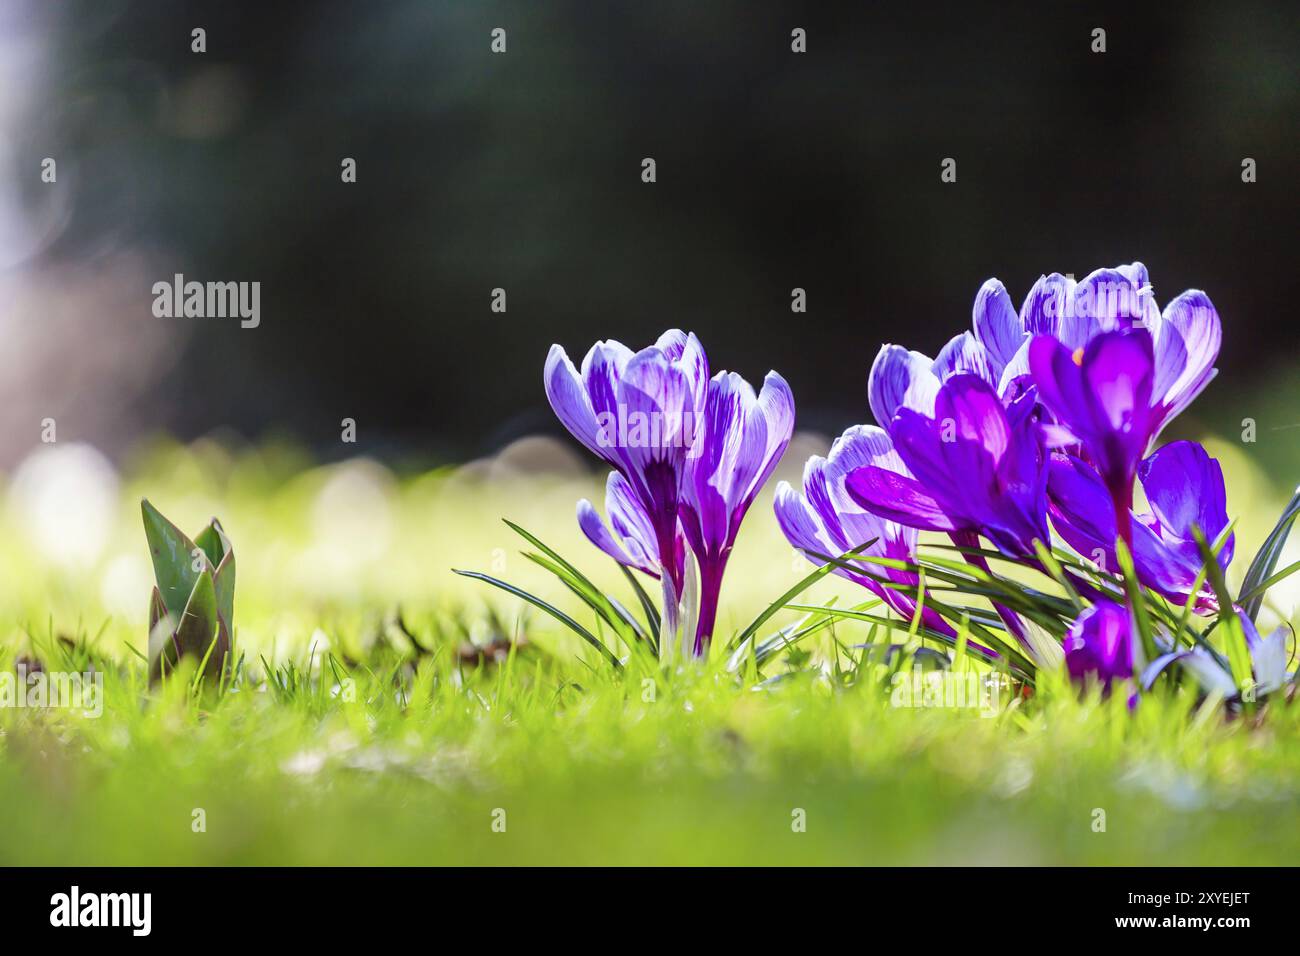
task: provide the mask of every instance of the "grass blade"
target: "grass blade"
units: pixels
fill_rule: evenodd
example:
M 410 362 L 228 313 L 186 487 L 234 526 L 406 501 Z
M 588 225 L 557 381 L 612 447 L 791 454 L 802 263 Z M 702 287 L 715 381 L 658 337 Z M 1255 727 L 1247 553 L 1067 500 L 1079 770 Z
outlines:
M 1262 605 L 1265 592 L 1277 581 L 1272 580 L 1273 571 L 1280 557 L 1291 527 L 1300 512 L 1300 489 L 1297 490 L 1252 562 L 1243 581 L 1237 602 L 1253 623 Z
M 542 610 L 564 624 L 580 637 L 595 648 L 616 668 L 621 668 L 622 664 L 609 648 L 588 630 L 568 615 L 541 599 L 513 585 L 480 572 L 468 571 L 452 568 L 453 572 L 462 576 L 482 581 L 524 600 Z

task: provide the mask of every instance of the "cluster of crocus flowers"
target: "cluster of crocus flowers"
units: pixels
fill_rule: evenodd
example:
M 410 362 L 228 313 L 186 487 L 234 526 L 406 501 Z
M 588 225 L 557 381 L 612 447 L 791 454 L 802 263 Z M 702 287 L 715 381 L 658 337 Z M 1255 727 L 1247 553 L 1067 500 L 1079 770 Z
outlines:
M 867 588 L 912 626 L 959 644 L 961 622 L 998 626 L 988 613 L 927 603 L 916 552 L 919 532 L 945 534 L 975 568 L 972 581 L 991 581 L 988 545 L 1003 558 L 1058 578 L 1078 611 L 1051 621 L 1062 645 L 1058 651 L 1042 643 L 1043 611 L 1007 591 L 982 591 L 1013 642 L 996 644 L 1006 656 L 1043 665 L 1061 661 L 1075 680 L 1146 685 L 1175 662 L 1207 688 L 1229 694 L 1233 677 L 1267 690 L 1285 679 L 1284 638 L 1258 636 L 1251 618 L 1225 603 L 1224 573 L 1234 553 L 1222 468 L 1200 444 L 1183 440 L 1156 447 L 1160 433 L 1212 380 L 1221 339 L 1219 315 L 1203 291 L 1185 291 L 1160 310 L 1144 265 L 1098 269 L 1080 281 L 1058 274 L 1039 277 L 1017 312 L 1001 282 L 990 278 L 975 296 L 971 329 L 954 336 L 934 358 L 891 343 L 882 347 L 869 371 L 867 397 L 876 424 L 852 426 L 834 441 L 828 455 L 807 460 L 800 489 L 780 482 L 773 502 L 778 523 L 788 540 L 814 564 Z M 554 345 L 546 365 L 546 392 L 557 414 L 572 434 L 610 465 L 604 520 L 590 501 L 579 502 L 578 523 L 591 541 L 621 564 L 655 577 L 664 585 L 664 650 L 702 655 L 713 637 L 724 571 L 741 522 L 787 446 L 794 424 L 794 401 L 787 383 L 772 371 L 758 392 L 733 372 L 711 375 L 704 351 L 695 336 L 672 330 L 638 353 L 615 342 L 596 343 L 578 368 Z M 1180 647 L 1173 634 L 1150 628 L 1147 602 L 1154 594 L 1183 608 L 1182 614 L 1219 615 L 1236 638 L 1230 660 L 1202 647 Z M 1062 563 L 1053 555 L 1053 534 L 1079 556 Z M 998 652 L 973 644 L 990 660 Z
M 782 376 L 770 371 L 758 393 L 741 376 L 723 371 L 711 377 L 707 356 L 696 336 L 670 329 L 651 346 L 636 352 L 613 340 L 594 344 L 577 368 L 560 345 L 552 346 L 543 375 L 547 396 L 560 421 L 584 445 L 613 468 L 607 484 L 607 527 L 589 501 L 579 502 L 577 519 L 590 540 L 620 563 L 659 578 L 663 591 L 662 655 L 674 654 L 678 645 L 689 655 L 703 655 L 713 635 L 723 576 L 743 518 L 783 454 L 793 432 L 795 402 Z
M 881 539 L 882 553 L 909 554 L 918 530 L 944 533 L 972 552 L 982 537 L 1007 558 L 1037 566 L 1040 547 L 1050 545 L 1049 525 L 1081 556 L 1110 571 L 1118 570 L 1117 547 L 1127 548 L 1142 584 L 1203 614 L 1218 611 L 1214 592 L 1205 582 L 1197 531 L 1213 542 L 1228 529 L 1224 482 L 1220 466 L 1195 442 L 1176 442 L 1152 452 L 1156 437 L 1212 380 L 1221 337 L 1219 316 L 1204 292 L 1187 291 L 1159 310 L 1144 265 L 1135 263 L 1092 273 L 1080 282 L 1058 274 L 1039 278 L 1017 313 L 1000 281 L 988 280 L 976 295 L 971 329 L 952 338 L 935 359 L 890 343 L 882 348 L 869 373 L 868 400 L 879 427 L 871 430 L 870 453 L 853 456 L 851 466 L 840 465 L 850 447 L 865 446 L 861 427 L 845 432 L 828 461 L 810 460 L 801 497 L 785 487 L 778 494 L 777 517 L 790 541 L 813 556 L 840 553 L 869 536 Z M 1077 618 L 1064 643 L 1067 670 L 1078 679 L 1090 674 L 1105 685 L 1134 675 L 1137 662 L 1131 609 L 1093 594 L 1097 600 Z M 1021 623 L 1005 608 L 997 608 L 1010 632 L 1024 639 Z M 1225 568 L 1232 555 L 1232 537 L 1228 534 L 1215 558 Z M 1139 481 L 1151 510 L 1134 512 L 1134 489 Z M 881 594 L 878 578 L 862 577 L 860 582 Z

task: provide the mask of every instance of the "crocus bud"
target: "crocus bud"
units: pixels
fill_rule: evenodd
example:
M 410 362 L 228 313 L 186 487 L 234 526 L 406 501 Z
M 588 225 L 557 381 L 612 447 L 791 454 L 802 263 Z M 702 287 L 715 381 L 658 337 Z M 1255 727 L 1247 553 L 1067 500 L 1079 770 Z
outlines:
M 156 583 L 151 596 L 149 619 L 149 653 L 151 682 L 177 666 L 181 656 L 189 656 L 204 669 L 204 676 L 217 679 L 230 663 L 235 579 L 235 560 L 230 541 L 215 518 L 192 540 L 145 500 L 141 502 L 146 538 L 150 549 Z

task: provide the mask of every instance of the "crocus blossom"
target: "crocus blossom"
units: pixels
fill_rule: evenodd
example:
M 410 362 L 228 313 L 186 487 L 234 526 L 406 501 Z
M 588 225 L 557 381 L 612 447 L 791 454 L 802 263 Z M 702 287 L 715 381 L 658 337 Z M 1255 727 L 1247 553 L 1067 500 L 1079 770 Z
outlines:
M 974 334 L 986 350 L 1001 393 L 1005 394 L 1030 373 L 1028 351 L 1033 336 L 1044 335 L 1057 339 L 1073 350 L 1084 346 L 1099 334 L 1159 320 L 1147 271 L 1142 262 L 1096 270 L 1080 281 L 1057 273 L 1041 276 L 1029 291 L 1017 315 L 1000 280 L 988 279 L 977 296 L 973 312 Z
M 609 473 L 606 485 L 606 511 L 609 521 L 607 526 L 589 499 L 580 500 L 577 507 L 577 517 L 581 529 L 590 541 L 620 564 L 640 571 L 658 579 L 662 573 L 658 537 L 648 514 L 629 482 L 617 471 Z M 682 567 L 682 551 L 685 541 L 679 529 L 674 538 L 673 564 Z
M 881 428 L 863 425 L 851 427 L 835 440 L 827 457 L 812 456 L 805 465 L 801 494 L 784 481 L 777 485 L 774 511 L 785 537 L 814 564 L 825 565 L 824 556 L 833 558 L 869 542 L 873 542 L 862 554 L 908 562 L 912 560 L 917 538 L 917 530 L 864 509 L 846 490 L 846 477 L 857 468 L 873 465 L 901 475 L 906 470 L 887 433 Z M 916 613 L 913 599 L 864 573 L 839 565 L 833 572 L 874 592 L 906 619 Z M 881 565 L 870 566 L 875 573 L 905 585 L 916 585 L 919 579 L 914 573 Z M 928 627 L 951 635 L 953 629 L 928 607 L 922 620 Z
M 1057 273 L 1041 276 L 1029 291 L 1019 312 L 1012 305 L 1004 284 L 994 277 L 986 281 L 977 294 L 972 309 L 972 329 L 951 339 L 933 362 L 919 353 L 908 353 L 897 346 L 886 346 L 882 352 L 898 350 L 902 355 L 890 356 L 890 362 L 913 387 L 914 397 L 937 387 L 938 381 L 959 370 L 976 374 L 994 386 L 1005 400 L 1019 393 L 1029 373 L 1028 348 L 1032 336 L 1045 333 L 1077 349 L 1102 332 L 1145 323 L 1154 328 L 1159 319 L 1145 265 L 1138 263 L 1097 270 L 1079 282 Z M 881 378 L 881 391 L 872 394 L 872 408 L 879 422 L 892 418 L 893 409 L 889 407 L 889 381 Z M 898 404 L 901 393 L 895 390 L 894 405 Z
M 697 562 L 700 575 L 700 604 L 693 652 L 701 655 L 712 635 L 723 574 L 743 518 L 788 446 L 794 427 L 794 400 L 789 386 L 777 372 L 769 372 L 758 395 L 749 383 L 736 373 L 720 372 L 710 381 L 696 445 L 687 463 L 680 510 L 680 524 Z
M 1133 624 L 1130 611 L 1120 604 L 1103 600 L 1081 612 L 1064 638 L 1064 652 L 1067 671 L 1075 681 L 1084 681 L 1090 676 L 1098 680 L 1109 690 L 1113 681 L 1132 677 L 1134 665 Z
M 1027 393 L 1005 406 L 991 384 L 976 374 L 958 373 L 949 376 L 935 391 L 931 411 L 924 410 L 931 402 L 905 394 L 886 426 L 906 472 L 868 463 L 847 476 L 847 492 L 860 506 L 880 516 L 918 529 L 946 532 L 964 537 L 981 533 L 1008 556 L 1025 557 L 1034 555 L 1033 541 L 1047 541 L 1046 452 L 1035 418 L 1033 396 Z
M 794 397 L 781 375 L 770 371 L 759 394 L 736 373 L 720 372 L 710 380 L 707 357 L 695 336 L 671 329 L 652 346 L 635 354 L 616 341 L 596 343 L 577 370 L 559 345 L 552 346 L 545 369 L 546 394 L 558 416 L 573 435 L 615 468 L 607 483 L 608 527 L 588 500 L 578 503 L 578 521 L 587 538 L 621 564 L 660 578 L 664 592 L 664 625 L 660 652 L 672 653 L 680 632 L 685 651 L 701 655 L 712 636 L 723 575 L 742 520 L 790 441 L 794 422 Z M 693 635 L 686 619 L 695 612 L 695 566 L 699 566 L 698 615 Z
M 544 376 L 547 397 L 560 420 L 576 438 L 621 473 L 654 530 L 666 587 L 671 586 L 673 609 L 681 593 L 683 569 L 674 556 L 681 482 L 704 408 L 709 376 L 706 354 L 695 336 L 671 329 L 652 346 L 635 353 L 617 341 L 595 343 L 577 370 L 562 347 L 553 344 L 547 359 Z
M 1162 447 L 1139 465 L 1138 477 L 1152 511 L 1132 514 L 1132 554 L 1136 572 L 1142 583 L 1174 601 L 1187 602 L 1204 563 L 1192 529 L 1199 528 L 1209 542 L 1214 543 L 1229 526 L 1222 468 L 1199 444 L 1180 440 Z M 1119 566 L 1115 550 L 1116 525 L 1110 497 L 1100 476 L 1091 465 L 1074 455 L 1057 455 L 1049 466 L 1049 494 L 1052 523 L 1060 535 L 1077 553 L 1115 572 Z M 1203 581 L 1192 606 L 1203 613 L 1219 610 L 1212 587 Z M 1234 553 L 1234 535 L 1230 533 L 1216 557 L 1225 571 Z
M 1138 263 L 1115 270 L 1098 270 L 1069 295 L 1070 311 L 1055 324 L 1041 323 L 1028 329 L 1033 336 L 1022 348 L 1027 369 L 1045 407 L 1101 475 L 1115 508 L 1118 532 L 1127 542 L 1132 535 L 1128 513 L 1137 465 L 1160 432 L 1212 379 L 1221 338 L 1220 318 L 1206 294 L 1195 289 L 1180 294 L 1160 314 L 1154 303 L 1144 267 Z
M 1120 535 L 1131 545 L 1129 512 L 1137 466 L 1154 437 L 1157 426 L 1151 407 L 1154 381 L 1154 360 L 1150 335 L 1140 328 L 1104 333 L 1073 353 L 1053 337 L 1037 336 L 1030 345 L 1030 364 L 1040 399 L 1056 419 L 1078 441 L 1089 460 L 1093 462 L 1112 501 Z

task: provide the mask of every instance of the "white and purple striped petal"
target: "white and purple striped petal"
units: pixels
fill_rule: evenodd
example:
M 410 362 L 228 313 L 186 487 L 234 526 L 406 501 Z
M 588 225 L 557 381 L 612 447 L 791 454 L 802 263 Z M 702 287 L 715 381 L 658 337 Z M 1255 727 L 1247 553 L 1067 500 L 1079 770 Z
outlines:
M 978 292 L 972 310 L 972 323 L 975 335 L 984 346 L 993 374 L 1000 380 L 1006 367 L 1012 360 L 1029 336 L 1011 303 L 1010 297 L 1001 281 L 994 278 L 986 281 Z
M 1212 380 L 1218 370 L 1214 368 L 1223 336 L 1218 312 L 1204 292 L 1188 290 L 1169 303 L 1153 330 L 1156 367 L 1154 390 L 1160 424 L 1167 423 L 1184 409 Z
M 933 360 L 921 353 L 907 350 L 898 345 L 886 344 L 880 350 L 869 373 L 868 398 L 871 410 L 881 428 L 888 428 L 899 408 L 908 407 L 923 413 L 932 413 L 940 381 L 933 371 Z
M 868 511 L 852 497 L 847 484 L 851 477 L 871 468 L 893 475 L 905 470 L 885 431 L 872 426 L 854 426 L 834 441 L 828 457 L 813 456 L 805 465 L 802 495 L 785 482 L 778 484 L 775 503 L 776 517 L 786 539 L 817 567 L 826 564 L 825 558 L 836 557 L 869 541 L 875 542 L 862 553 L 906 561 L 912 559 L 918 533 L 912 528 Z M 904 617 L 910 617 L 916 608 L 911 599 L 866 574 L 839 567 L 832 572 L 872 590 Z M 915 577 L 901 570 L 869 565 L 871 572 L 900 582 L 915 583 Z M 925 614 L 926 625 L 948 634 L 952 630 L 928 608 Z
M 620 564 L 637 569 L 658 579 L 661 571 L 658 544 L 654 527 L 631 486 L 618 472 L 610 472 L 606 487 L 606 511 L 609 517 L 608 528 L 590 501 L 583 499 L 578 504 L 578 521 L 583 532 L 594 544 Z

